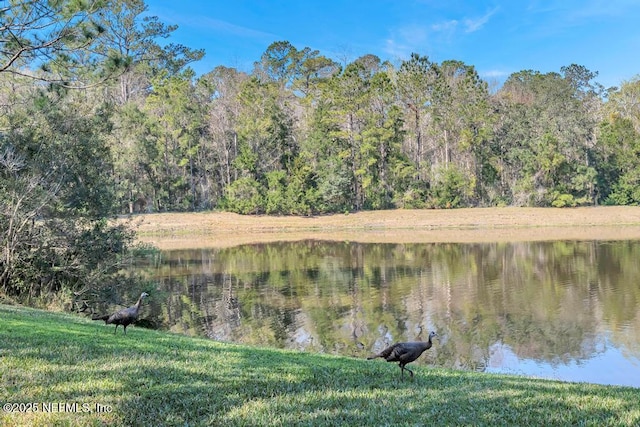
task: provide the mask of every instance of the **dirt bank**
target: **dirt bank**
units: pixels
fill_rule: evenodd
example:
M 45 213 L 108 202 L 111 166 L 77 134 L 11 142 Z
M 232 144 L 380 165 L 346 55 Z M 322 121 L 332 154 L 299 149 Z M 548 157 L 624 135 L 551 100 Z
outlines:
M 153 243 L 163 249 L 172 249 L 194 247 L 225 247 L 248 243 L 255 243 L 281 240 L 324 239 L 369 242 L 393 242 L 400 243 L 423 242 L 474 242 L 551 240 L 566 239 L 577 240 L 592 239 L 605 240 L 640 239 L 640 207 L 591 207 L 568 209 L 540 208 L 510 208 L 483 208 L 444 210 L 397 210 L 377 211 L 309 217 L 269 216 L 245 216 L 229 213 L 172 213 L 139 215 L 134 217 L 134 221 L 139 224 L 139 237 L 141 241 Z

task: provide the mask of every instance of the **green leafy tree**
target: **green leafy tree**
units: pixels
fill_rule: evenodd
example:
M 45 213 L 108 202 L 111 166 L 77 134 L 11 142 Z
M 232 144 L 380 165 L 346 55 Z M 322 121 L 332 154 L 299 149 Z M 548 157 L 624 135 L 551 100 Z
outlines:
M 289 179 L 292 175 L 295 162 L 301 151 L 296 137 L 297 129 L 293 108 L 296 100 L 288 97 L 288 89 L 273 81 L 261 81 L 255 77 L 242 82 L 238 95 L 239 107 L 236 124 L 236 140 L 237 154 L 232 163 L 235 168 L 234 176 L 247 177 L 260 184 L 259 188 L 268 188 L 281 194 L 285 194 Z M 289 211 L 290 200 L 287 200 L 278 208 L 272 199 L 267 210 L 272 213 L 285 213 Z M 282 177 L 282 172 L 286 178 L 285 182 L 273 177 Z M 264 211 L 266 206 L 261 206 L 259 210 Z
M 10 0 L 0 5 L 0 72 L 6 72 L 52 83 L 69 88 L 86 86 L 95 83 L 96 77 L 109 78 L 115 70 L 119 69 L 123 58 L 112 52 L 95 53 L 94 48 L 105 33 L 105 29 L 101 22 L 100 15 L 107 12 L 111 4 L 106 1 L 77 1 L 73 0 L 51 1 L 20 1 Z
M 115 2 L 58 1 L 54 2 L 11 2 L 1 8 L 0 38 L 4 44 L 0 52 L 0 81 L 3 94 L 14 84 L 19 84 L 10 96 L 12 102 L 3 105 L 0 140 L 0 229 L 2 252 L 0 263 L 0 291 L 4 297 L 30 303 L 53 299 L 63 304 L 97 295 L 106 288 L 114 289 L 121 285 L 140 285 L 139 280 L 123 273 L 124 266 L 132 259 L 134 234 L 128 224 L 112 224 L 108 219 L 117 212 L 118 201 L 108 136 L 113 130 L 111 120 L 114 110 L 109 100 L 99 96 L 107 83 L 126 68 L 126 62 L 120 55 L 98 49 L 107 30 L 101 24 L 102 17 Z M 49 85 L 26 85 L 35 79 L 46 81 Z
M 395 162 L 399 161 L 402 141 L 404 135 L 401 111 L 394 102 L 395 98 L 395 88 L 388 73 L 384 71 L 378 71 L 371 79 L 370 94 L 370 111 L 361 134 L 361 141 L 360 152 L 361 164 L 356 176 L 362 176 L 361 180 L 365 199 L 364 204 L 365 208 L 382 209 L 393 207 L 394 193 L 392 171 Z
M 155 83 L 162 87 L 169 78 L 193 80 L 193 75 L 184 69 L 187 65 L 202 58 L 205 52 L 188 48 L 182 45 L 170 43 L 159 44 L 157 40 L 169 38 L 178 26 L 163 24 L 157 17 L 146 14 L 148 6 L 141 0 L 121 0 L 110 3 L 110 7 L 98 14 L 100 25 L 106 30 L 93 50 L 103 56 L 114 55 L 123 59 L 124 68 L 108 86 L 105 99 L 116 106 L 112 117 L 113 129 L 108 140 L 114 157 L 114 169 L 121 212 L 156 211 L 160 209 L 198 209 L 209 205 L 197 193 L 203 173 L 196 166 L 195 142 L 182 140 L 183 144 L 191 145 L 191 150 L 187 156 L 190 168 L 189 177 L 181 176 L 177 179 L 187 183 L 169 184 L 166 177 L 168 158 L 164 170 L 158 167 L 159 146 L 151 140 L 157 139 L 160 127 L 154 125 L 154 119 L 163 114 L 143 106 L 149 98 L 161 96 L 156 91 Z M 173 92 L 181 99 L 188 98 L 192 100 L 196 97 L 193 87 L 185 88 Z M 190 195 L 184 196 L 175 186 L 181 187 L 188 184 Z M 201 103 L 192 102 L 194 108 Z M 171 113 L 177 113 L 175 106 Z M 194 117 L 196 123 L 200 117 Z
M 610 90 L 608 100 L 605 107 L 605 111 L 610 115 L 616 116 L 630 121 L 635 131 L 640 133 L 640 74 L 630 80 L 622 83 L 620 89 L 614 88 Z
M 498 94 L 500 100 L 501 127 L 497 132 L 505 160 L 500 166 L 503 182 L 509 182 L 508 186 L 511 190 L 512 203 L 519 205 L 566 206 L 593 203 L 595 199 L 595 188 L 596 170 L 590 161 L 595 145 L 596 122 L 601 108 L 601 94 L 596 84 L 589 83 L 595 75 L 583 67 L 572 65 L 563 69 L 564 76 L 557 73 L 542 74 L 531 70 L 512 74 Z
M 427 161 L 426 154 L 427 149 L 426 142 L 431 113 L 431 108 L 433 104 L 436 79 L 438 75 L 437 64 L 432 63 L 428 57 L 413 53 L 410 59 L 402 62 L 397 74 L 397 83 L 399 95 L 404 108 L 405 122 L 408 129 L 405 151 L 417 166 L 419 170 L 423 169 L 422 164 Z
M 599 142 L 595 160 L 598 167 L 598 192 L 605 204 L 628 205 L 640 205 L 640 177 L 638 173 L 640 162 L 640 135 L 634 128 L 632 120 L 614 115 L 601 124 Z
M 216 189 L 215 194 L 221 193 L 223 188 L 238 178 L 238 169 L 233 166 L 239 151 L 238 144 L 238 122 L 242 108 L 239 95 L 249 75 L 232 68 L 219 66 L 199 79 L 198 86 L 203 93 L 203 104 L 207 106 L 207 117 L 206 121 L 207 127 L 204 153 L 210 156 L 207 164 Z M 211 204 L 216 204 L 214 199 Z
M 336 142 L 336 149 L 332 149 L 334 157 L 331 161 L 335 168 L 342 169 L 342 183 L 348 183 L 349 188 L 347 196 L 349 200 L 347 209 L 361 210 L 364 206 L 366 197 L 364 187 L 368 185 L 367 178 L 367 160 L 363 156 L 367 156 L 371 150 L 362 146 L 363 138 L 362 133 L 366 126 L 368 109 L 370 105 L 369 92 L 372 78 L 381 66 L 380 59 L 372 55 L 359 58 L 347 66 L 342 74 L 336 76 L 327 84 L 324 94 L 327 100 L 327 113 L 326 120 L 332 122 L 329 126 L 331 132 L 328 136 L 330 141 Z M 327 189 L 336 189 L 335 185 L 329 184 L 324 185 L 321 181 L 320 186 Z M 332 175 L 325 178 L 332 180 Z
M 0 140 L 0 185 L 2 189 L 0 219 L 3 250 L 0 275 L 0 288 L 5 296 L 26 302 L 36 303 L 45 296 L 55 294 L 64 302 L 94 294 L 122 278 L 122 269 L 132 247 L 134 234 L 126 225 L 112 225 L 106 220 L 115 212 L 114 183 L 107 178 L 112 170 L 105 138 L 108 110 L 98 109 L 91 114 L 77 116 L 78 105 L 66 98 L 52 103 L 46 93 L 33 100 L 26 110 L 14 109 L 11 115 L 11 126 Z
M 163 24 L 157 16 L 147 14 L 148 8 L 143 0 L 119 0 L 110 2 L 108 8 L 104 8 L 97 15 L 99 26 L 105 30 L 91 51 L 104 57 L 120 58 L 122 72 L 117 74 L 115 84 L 110 86 L 110 94 L 116 104 L 122 105 L 130 101 L 138 101 L 150 90 L 152 77 L 162 71 L 171 74 L 179 74 L 191 63 L 200 60 L 204 55 L 204 50 L 189 48 L 181 44 L 167 43 L 159 44 L 158 39 L 168 39 L 178 26 Z
M 309 164 L 313 171 L 317 188 L 317 210 L 324 212 L 344 212 L 352 209 L 352 196 L 350 192 L 352 179 L 351 169 L 345 160 L 350 152 L 347 141 L 342 131 L 328 100 L 322 97 L 314 110 L 310 125 L 310 130 L 307 138 L 302 145 L 303 150 L 309 158 Z
M 490 174 L 485 173 L 483 166 L 491 155 L 487 146 L 492 135 L 487 84 L 480 79 L 474 67 L 452 60 L 444 62 L 437 67 L 433 93 L 433 103 L 431 107 L 432 119 L 431 125 L 433 134 L 431 178 L 433 184 L 447 182 L 446 168 L 450 165 L 455 165 L 458 173 L 463 173 L 473 189 L 471 193 L 465 192 L 465 199 L 462 205 L 477 203 L 482 195 L 481 185 L 484 179 L 492 178 Z M 439 191 L 433 187 L 431 191 Z
M 190 210 L 199 209 L 207 205 L 198 192 L 202 166 L 197 161 L 201 143 L 200 138 L 205 129 L 204 111 L 196 101 L 193 86 L 193 73 L 189 70 L 183 73 L 170 76 L 162 73 L 154 81 L 154 90 L 146 99 L 145 109 L 150 117 L 150 135 L 155 140 L 158 166 L 160 180 L 157 184 L 158 193 L 164 196 L 156 201 L 160 210 Z
M 264 187 L 252 177 L 248 176 L 244 176 L 236 180 L 225 188 L 225 195 L 220 204 L 224 209 L 242 214 L 255 214 L 264 213 L 265 209 L 264 199 L 263 195 L 265 191 Z

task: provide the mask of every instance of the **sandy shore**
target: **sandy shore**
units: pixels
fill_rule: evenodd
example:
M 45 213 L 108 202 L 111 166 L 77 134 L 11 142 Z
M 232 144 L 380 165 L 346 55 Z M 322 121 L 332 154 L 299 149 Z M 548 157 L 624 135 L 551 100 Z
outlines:
M 138 224 L 139 239 L 144 242 L 152 243 L 163 249 L 171 249 L 201 247 L 227 247 L 243 244 L 276 241 L 292 241 L 304 239 L 318 239 L 383 243 L 470 242 L 560 240 L 607 240 L 640 239 L 640 207 L 590 207 L 567 209 L 541 208 L 481 208 L 446 210 L 398 210 L 376 211 L 310 217 L 288 216 L 245 216 L 229 213 L 208 212 L 204 213 L 174 213 L 138 215 L 133 217 L 134 223 Z

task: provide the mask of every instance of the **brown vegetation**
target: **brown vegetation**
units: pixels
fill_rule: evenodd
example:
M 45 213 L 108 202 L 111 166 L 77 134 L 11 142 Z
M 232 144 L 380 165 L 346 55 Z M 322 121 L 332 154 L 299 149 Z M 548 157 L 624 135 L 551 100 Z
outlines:
M 615 240 L 640 238 L 640 207 L 590 207 L 567 209 L 543 208 L 478 208 L 447 210 L 398 210 L 372 211 L 311 217 L 289 216 L 246 216 L 229 213 L 172 213 L 140 215 L 138 232 L 141 241 L 152 243 L 163 249 L 173 249 L 193 247 L 225 247 L 243 244 L 276 241 L 290 241 L 304 239 L 317 239 L 382 243 L 459 242 L 519 241 L 538 240 Z

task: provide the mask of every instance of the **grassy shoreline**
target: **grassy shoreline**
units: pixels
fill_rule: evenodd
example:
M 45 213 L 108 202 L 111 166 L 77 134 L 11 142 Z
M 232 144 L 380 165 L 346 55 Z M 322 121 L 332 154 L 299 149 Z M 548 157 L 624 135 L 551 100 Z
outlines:
M 475 373 L 415 366 L 414 381 L 401 381 L 396 364 L 335 356 L 242 346 L 132 327 L 126 336 L 113 334 L 113 328 L 81 317 L 26 308 L 0 305 L 0 384 L 0 402 L 39 405 L 38 411 L 0 412 L 0 425 L 283 425 L 421 425 L 425 424 L 466 425 L 638 425 L 640 421 L 640 389 L 624 387 L 569 383 L 504 375 Z M 51 408 L 42 405 L 53 402 L 70 405 Z
M 226 247 L 235 245 L 283 240 L 317 239 L 377 243 L 481 242 L 504 241 L 573 240 L 595 239 L 602 240 L 640 239 L 640 207 L 587 207 L 567 209 L 549 208 L 475 208 L 448 210 L 399 210 L 371 211 L 310 217 L 288 216 L 249 216 L 220 212 L 147 214 L 133 216 L 134 223 L 138 224 L 139 240 L 154 244 L 162 249 L 176 249 L 194 247 Z

